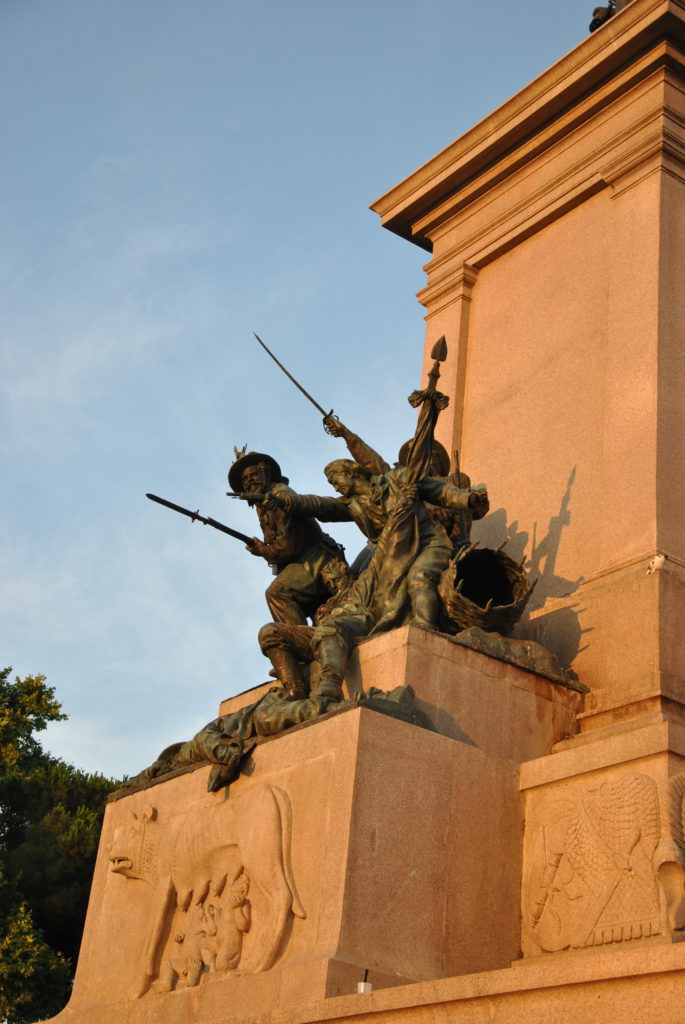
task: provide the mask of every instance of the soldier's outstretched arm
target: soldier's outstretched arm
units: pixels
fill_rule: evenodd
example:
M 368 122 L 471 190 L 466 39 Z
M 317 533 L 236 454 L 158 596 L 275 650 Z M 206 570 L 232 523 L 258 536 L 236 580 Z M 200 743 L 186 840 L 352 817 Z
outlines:
M 343 522 L 350 521 L 352 517 L 346 502 L 340 498 L 292 492 L 288 495 L 287 504 L 287 510 L 298 515 L 309 516 L 324 522 Z
M 352 517 L 346 503 L 341 498 L 308 494 L 300 494 L 287 486 L 280 484 L 274 486 L 265 498 L 261 506 L 262 510 L 282 510 L 286 516 L 293 514 L 300 516 L 307 516 L 327 522 L 340 521 L 350 521 Z M 256 547 L 253 542 L 252 548 Z M 262 554 L 263 552 L 252 551 Z
M 324 428 L 335 437 L 341 437 L 345 440 L 348 450 L 353 458 L 357 462 L 372 475 L 380 475 L 387 472 L 390 468 L 389 464 L 370 446 L 345 426 L 340 420 L 333 416 L 326 416 L 324 420 Z
M 482 486 L 469 489 L 461 489 L 441 478 L 429 478 L 422 479 L 419 485 L 419 494 L 423 500 L 437 506 L 470 511 L 474 519 L 484 518 L 489 509 L 489 501 L 486 488 Z

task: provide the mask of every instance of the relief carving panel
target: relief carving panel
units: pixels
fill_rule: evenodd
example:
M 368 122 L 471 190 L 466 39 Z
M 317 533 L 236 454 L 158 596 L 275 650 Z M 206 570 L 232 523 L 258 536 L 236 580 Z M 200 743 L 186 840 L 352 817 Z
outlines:
M 262 785 L 238 796 L 178 815 L 165 822 L 158 821 L 156 809 L 150 805 L 115 832 L 109 854 L 110 872 L 151 888 L 153 909 L 140 981 L 134 995 L 141 996 L 151 988 L 158 993 L 198 985 L 203 975 L 230 972 L 257 973 L 271 968 L 286 943 L 293 916 L 306 917 L 292 875 L 290 857 L 291 835 L 291 810 L 288 795 L 276 786 Z
M 667 926 L 674 941 L 681 941 L 685 935 L 685 774 L 680 773 L 671 777 L 669 781 L 669 805 L 670 833 L 669 842 L 665 846 L 663 860 L 659 869 L 659 880 L 665 895 L 667 914 Z
M 660 820 L 656 783 L 648 774 L 634 773 L 614 773 L 593 787 L 572 787 L 540 801 L 530 820 L 523 888 L 523 922 L 525 937 L 542 951 L 555 952 L 649 937 L 662 932 L 659 888 L 657 879 Z

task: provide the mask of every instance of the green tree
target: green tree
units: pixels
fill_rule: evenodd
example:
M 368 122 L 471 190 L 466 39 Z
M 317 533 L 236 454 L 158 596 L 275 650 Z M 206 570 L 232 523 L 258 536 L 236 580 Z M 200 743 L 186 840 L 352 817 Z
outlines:
M 49 947 L 34 924 L 30 908 L 22 899 L 17 888 L 0 874 L 0 972 L 0 1019 L 11 1024 L 26 1024 L 53 1015 L 65 1004 L 69 997 L 71 981 L 71 968 L 66 958 Z
M 35 735 L 52 722 L 67 718 L 43 675 L 10 678 L 10 668 L 0 671 L 0 958 L 0 1018 L 15 1024 L 58 1012 L 68 997 L 64 971 L 74 972 L 107 795 L 119 784 L 98 774 L 85 773 L 46 752 Z

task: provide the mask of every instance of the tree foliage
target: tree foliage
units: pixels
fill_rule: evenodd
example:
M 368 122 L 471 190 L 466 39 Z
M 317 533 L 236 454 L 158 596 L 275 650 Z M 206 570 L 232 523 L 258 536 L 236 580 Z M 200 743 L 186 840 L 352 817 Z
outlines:
M 52 1015 L 62 1007 L 68 999 L 70 988 L 71 968 L 65 957 L 49 947 L 36 927 L 29 907 L 21 898 L 17 887 L 0 874 L 0 973 L 0 1019 L 11 1024 L 28 1024 Z
M 68 999 L 70 981 L 78 953 L 106 797 L 117 785 L 116 781 L 81 771 L 46 752 L 35 735 L 50 723 L 67 718 L 43 675 L 10 678 L 10 668 L 0 671 L 0 1019 L 17 1024 L 57 1013 Z

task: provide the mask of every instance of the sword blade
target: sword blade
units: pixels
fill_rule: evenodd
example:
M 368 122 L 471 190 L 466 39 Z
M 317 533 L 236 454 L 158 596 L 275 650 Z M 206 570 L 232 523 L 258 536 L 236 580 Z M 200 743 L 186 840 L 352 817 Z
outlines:
M 324 418 L 332 414 L 332 409 L 328 414 L 323 408 L 305 389 L 278 359 L 257 334 L 253 331 L 255 338 L 267 353 L 283 372 L 298 389 L 322 415 Z

